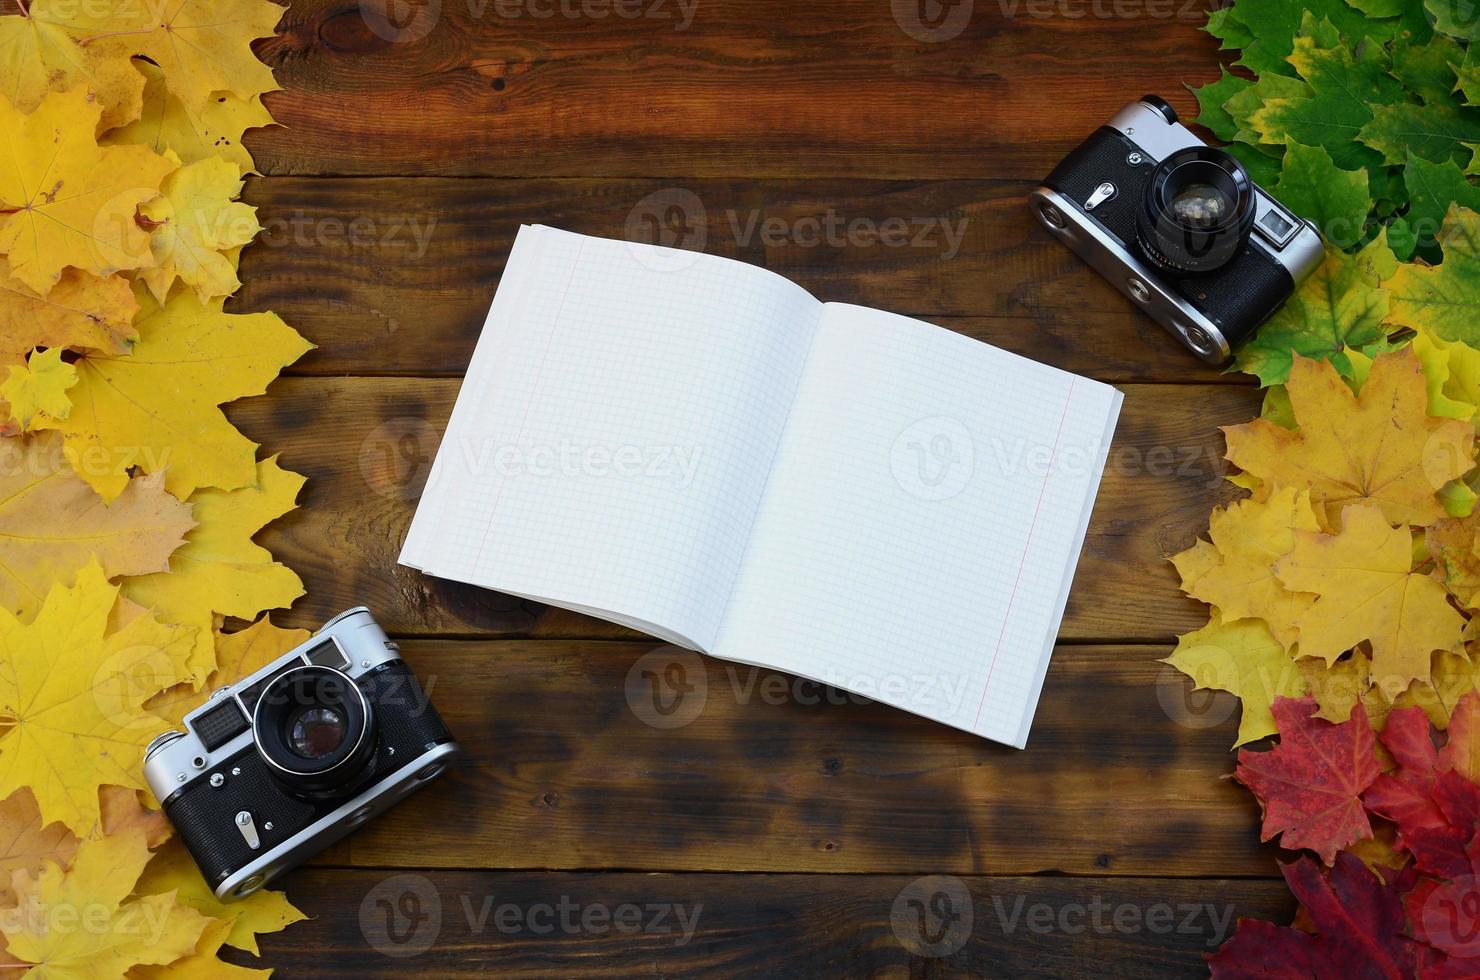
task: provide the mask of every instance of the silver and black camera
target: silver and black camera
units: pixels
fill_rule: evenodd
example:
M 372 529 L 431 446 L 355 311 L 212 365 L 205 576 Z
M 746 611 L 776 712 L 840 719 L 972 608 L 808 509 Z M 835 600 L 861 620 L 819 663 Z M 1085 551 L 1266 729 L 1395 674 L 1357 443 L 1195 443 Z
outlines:
M 238 683 L 216 690 L 204 704 L 185 715 L 185 732 L 169 731 L 155 738 L 146 751 L 144 767 L 148 784 L 217 897 L 225 902 L 243 898 L 394 805 L 441 773 L 460 749 L 392 642 L 363 606 L 336 616 L 309 640 Z
M 1322 240 L 1314 226 L 1289 211 L 1251 180 L 1245 168 L 1227 151 L 1207 146 L 1179 123 L 1174 109 L 1164 100 L 1151 94 L 1125 107 L 1066 157 L 1030 197 L 1043 225 L 1206 362 L 1221 363 L 1293 294 L 1298 285 L 1318 267 L 1324 256 Z

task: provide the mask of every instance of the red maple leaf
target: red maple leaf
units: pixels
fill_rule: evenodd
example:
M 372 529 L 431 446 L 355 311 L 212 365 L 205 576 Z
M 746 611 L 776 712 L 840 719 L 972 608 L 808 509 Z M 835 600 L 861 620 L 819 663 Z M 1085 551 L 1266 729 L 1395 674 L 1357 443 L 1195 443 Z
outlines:
M 1235 777 L 1257 796 L 1264 813 L 1261 839 L 1268 841 L 1279 834 L 1281 846 L 1290 849 L 1310 848 L 1327 864 L 1331 864 L 1338 850 L 1373 834 L 1361 796 L 1381 773 L 1374 751 L 1375 741 L 1363 706 L 1358 702 L 1347 722 L 1337 724 L 1311 717 L 1317 706 L 1314 698 L 1278 698 L 1272 707 L 1280 736 L 1279 744 L 1266 752 L 1240 751 Z
M 1328 876 L 1315 862 L 1304 856 L 1281 868 L 1289 888 L 1303 905 L 1315 930 L 1314 934 L 1255 920 L 1241 920 L 1233 937 L 1208 958 L 1214 980 L 1245 980 L 1249 978 L 1315 978 L 1319 980 L 1396 980 L 1415 976 L 1431 959 L 1424 945 L 1403 934 L 1406 919 L 1402 894 L 1412 886 L 1412 870 L 1400 873 L 1385 868 L 1381 878 L 1349 852 L 1341 852 Z
M 1404 907 L 1410 921 L 1412 934 L 1447 955 L 1425 972 L 1425 977 L 1480 976 L 1480 834 L 1471 838 L 1467 851 L 1468 866 L 1464 873 L 1443 881 L 1427 878 L 1420 879 L 1404 899 Z
M 1393 772 L 1380 775 L 1363 794 L 1363 802 L 1374 813 L 1393 821 L 1398 826 L 1398 846 L 1413 854 L 1418 871 L 1450 880 L 1472 873 L 1467 849 L 1480 822 L 1480 787 L 1449 767 L 1461 748 L 1454 740 L 1441 752 L 1434 747 L 1428 720 L 1419 707 L 1392 710 L 1380 739 L 1400 766 Z M 1454 717 L 1473 714 L 1480 709 L 1480 698 L 1473 691 L 1462 698 Z

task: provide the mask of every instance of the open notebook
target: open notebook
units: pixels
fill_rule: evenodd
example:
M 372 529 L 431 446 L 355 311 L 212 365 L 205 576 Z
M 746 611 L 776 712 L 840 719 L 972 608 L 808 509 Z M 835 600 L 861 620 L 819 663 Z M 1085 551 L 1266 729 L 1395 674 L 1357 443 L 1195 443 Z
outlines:
M 399 560 L 422 571 L 602 617 L 717 657 L 806 676 L 1017 747 L 1025 744 L 1122 399 L 1117 391 L 919 321 L 853 305 L 821 303 L 785 278 L 735 260 L 530 227 L 518 236 Z

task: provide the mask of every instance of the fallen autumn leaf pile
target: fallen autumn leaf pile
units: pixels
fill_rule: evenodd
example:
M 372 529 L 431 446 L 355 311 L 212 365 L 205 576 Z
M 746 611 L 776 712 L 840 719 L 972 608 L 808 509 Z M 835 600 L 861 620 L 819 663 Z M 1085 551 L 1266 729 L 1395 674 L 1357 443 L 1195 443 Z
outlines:
M 1255 795 L 1262 810 L 1262 838 L 1302 853 L 1281 869 L 1301 908 L 1291 926 L 1247 919 L 1210 961 L 1214 977 L 1480 977 L 1480 523 L 1476 445 L 1480 412 L 1480 190 L 1467 177 L 1480 171 L 1480 35 L 1451 0 L 1321 0 L 1303 5 L 1237 0 L 1211 14 L 1208 28 L 1252 77 L 1229 72 L 1196 92 L 1206 126 L 1283 202 L 1322 228 L 1328 245 L 1324 264 L 1238 354 L 1237 367 L 1257 376 L 1266 389 L 1261 418 L 1223 429 L 1243 498 L 1213 511 L 1207 536 L 1172 558 L 1186 594 L 1211 606 L 1208 625 L 1181 637 L 1168 662 L 1205 689 L 1228 691 L 1241 700 L 1239 752 L 1233 777 Z
M 238 287 L 238 253 L 260 230 L 253 208 L 236 200 L 253 165 L 240 135 L 272 121 L 260 97 L 278 86 L 250 43 L 272 34 L 285 9 L 265 0 L 95 4 L 34 0 L 0 21 L 0 667 L 0 972 L 31 977 L 252 977 L 271 973 L 220 961 L 223 945 L 257 954 L 256 937 L 304 918 L 280 893 L 263 892 L 227 907 L 216 901 L 147 792 L 141 773 L 144 746 L 214 687 L 246 675 L 306 637 L 261 619 L 234 633 L 223 631 L 228 619 L 249 621 L 302 595 L 300 579 L 251 540 L 264 525 L 292 509 L 303 482 L 234 428 L 219 406 L 257 393 L 311 347 L 273 313 L 225 313 L 224 302 Z

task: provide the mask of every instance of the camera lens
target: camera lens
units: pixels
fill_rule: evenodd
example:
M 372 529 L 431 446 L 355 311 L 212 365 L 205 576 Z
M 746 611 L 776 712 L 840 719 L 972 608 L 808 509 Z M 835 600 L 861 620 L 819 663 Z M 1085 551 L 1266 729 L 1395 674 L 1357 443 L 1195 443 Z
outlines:
M 342 744 L 347 731 L 347 723 L 341 714 L 332 708 L 321 706 L 313 706 L 302 709 L 292 716 L 288 732 L 288 741 L 295 752 L 307 759 L 318 759 L 330 754 Z
M 1204 145 L 1181 149 L 1164 159 L 1151 174 L 1137 216 L 1137 242 L 1148 260 L 1165 271 L 1183 274 L 1211 272 L 1223 266 L 1239 252 L 1253 227 L 1256 214 L 1255 187 L 1242 165 L 1225 151 Z
M 354 788 L 374 756 L 375 718 L 365 697 L 353 680 L 339 670 L 323 666 L 305 666 L 289 669 L 273 679 L 264 690 L 254 709 L 253 733 L 258 752 L 268 764 L 270 773 L 290 792 L 311 796 L 331 796 Z

